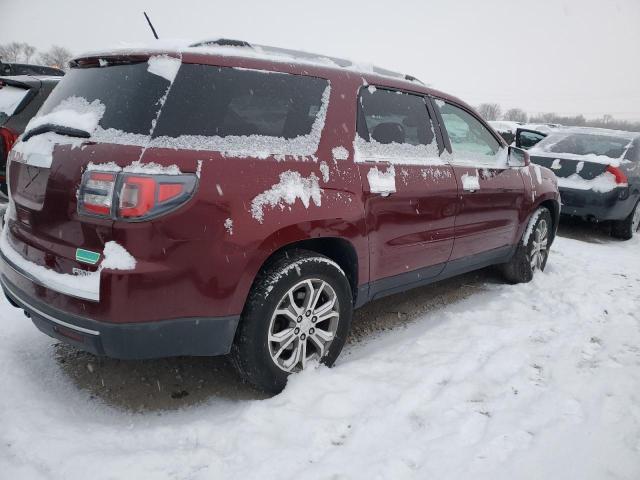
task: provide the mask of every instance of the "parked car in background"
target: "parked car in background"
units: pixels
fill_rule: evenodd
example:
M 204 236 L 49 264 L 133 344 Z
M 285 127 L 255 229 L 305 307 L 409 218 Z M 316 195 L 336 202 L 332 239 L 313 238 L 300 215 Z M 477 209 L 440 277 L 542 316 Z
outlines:
M 0 60 L 0 76 L 17 76 L 21 75 L 44 76 L 64 76 L 64 70 L 58 68 L 32 64 L 12 63 L 5 63 Z
M 6 201 L 7 190 L 6 179 L 6 165 L 8 153 L 16 140 L 23 132 L 27 124 L 36 113 L 62 77 L 49 77 L 19 76 L 17 77 L 0 77 L 0 200 Z
M 640 223 L 640 133 L 593 128 L 581 128 L 575 127 L 561 130 L 550 134 L 529 151 L 533 163 L 552 169 L 557 177 L 562 200 L 562 213 L 596 221 L 612 221 L 612 235 L 624 239 L 629 239 L 639 231 Z
M 231 353 L 241 375 L 258 387 L 275 393 L 283 388 L 289 375 L 316 361 L 333 364 L 348 336 L 353 309 L 371 300 L 490 265 L 500 265 L 509 282 L 525 282 L 545 267 L 559 219 L 559 196 L 553 172 L 529 164 L 527 153 L 505 143 L 466 103 L 406 76 L 379 69 L 361 71 L 350 62 L 265 47 L 223 46 L 212 44 L 173 51 L 125 50 L 77 58 L 11 152 L 9 171 L 12 202 L 0 240 L 1 283 L 10 302 L 25 311 L 44 333 L 95 354 L 121 358 L 148 358 L 181 355 L 215 355 Z
M 489 123 L 502 137 L 509 145 L 513 144 L 520 148 L 526 149 L 530 148 L 555 129 L 562 128 L 562 126 L 555 124 L 530 124 L 522 122 L 508 121 L 490 121 Z M 523 132 L 519 141 L 518 131 Z

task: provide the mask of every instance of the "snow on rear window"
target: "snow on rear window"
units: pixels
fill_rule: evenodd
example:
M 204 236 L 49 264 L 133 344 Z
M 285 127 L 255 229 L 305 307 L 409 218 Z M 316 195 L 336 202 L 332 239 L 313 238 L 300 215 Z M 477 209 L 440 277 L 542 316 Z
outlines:
M 181 60 L 167 55 L 151 56 L 148 61 L 148 72 L 161 76 L 170 82 L 173 82 L 181 65 Z
M 534 152 L 539 152 L 576 155 L 581 156 L 607 157 L 609 159 L 619 159 L 624 155 L 631 142 L 631 138 L 621 137 L 611 135 L 584 133 L 572 133 L 558 132 L 548 136 L 536 145 Z M 604 159 L 605 163 L 608 161 Z
M 28 93 L 27 89 L 15 87 L 10 85 L 6 85 L 0 89 L 0 119 L 11 116 Z
M 308 156 L 316 153 L 325 121 L 330 93 L 329 81 L 321 78 L 287 74 L 273 75 L 260 71 L 198 65 L 182 65 L 158 121 L 151 146 L 170 148 L 187 148 L 199 150 L 220 151 L 227 155 L 262 158 L 276 154 L 283 155 Z
M 78 129 L 86 132 L 90 134 L 94 132 L 105 113 L 105 105 L 99 100 L 88 101 L 84 98 L 75 96 L 71 96 L 63 100 L 48 113 L 34 117 L 30 120 L 25 129 L 25 133 L 39 126 L 50 124 Z

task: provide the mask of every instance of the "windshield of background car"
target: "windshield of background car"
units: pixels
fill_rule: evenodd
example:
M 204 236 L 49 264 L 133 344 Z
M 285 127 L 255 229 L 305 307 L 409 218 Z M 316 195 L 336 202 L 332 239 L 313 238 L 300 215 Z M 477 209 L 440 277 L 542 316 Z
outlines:
M 556 134 L 551 134 L 536 145 L 536 149 L 551 153 L 563 153 L 579 155 L 600 155 L 612 158 L 621 158 L 631 141 L 627 138 L 605 135 L 578 133 L 563 134 L 558 133 Z

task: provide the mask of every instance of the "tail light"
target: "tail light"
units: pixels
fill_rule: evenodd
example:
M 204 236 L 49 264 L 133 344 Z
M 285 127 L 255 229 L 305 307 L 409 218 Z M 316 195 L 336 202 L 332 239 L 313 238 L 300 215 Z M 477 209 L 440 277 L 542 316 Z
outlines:
M 626 184 L 628 183 L 628 179 L 626 175 L 620 168 L 609 165 L 606 170 L 608 172 L 614 175 L 615 177 L 616 184 Z
M 6 180 L 6 163 L 8 156 L 9 152 L 17 140 L 18 136 L 15 132 L 3 127 L 4 128 L 0 128 L 0 161 L 3 165 L 0 171 L 0 183 L 4 183 Z
M 89 171 L 84 174 L 79 192 L 78 205 L 79 213 L 116 219 L 132 221 L 149 219 L 170 212 L 188 201 L 195 190 L 198 178 L 192 174 L 168 175 L 149 175 L 95 171 Z

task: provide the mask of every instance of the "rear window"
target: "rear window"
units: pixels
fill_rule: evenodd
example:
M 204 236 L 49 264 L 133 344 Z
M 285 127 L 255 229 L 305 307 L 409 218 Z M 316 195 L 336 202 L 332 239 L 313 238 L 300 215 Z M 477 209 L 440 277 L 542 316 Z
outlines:
M 0 124 L 4 123 L 4 121 L 14 113 L 16 109 L 21 103 L 28 93 L 28 89 L 17 87 L 10 85 L 5 85 L 0 87 Z
M 72 68 L 63 78 L 45 102 L 39 112 L 39 116 L 49 113 L 68 98 L 73 97 L 83 98 L 89 103 L 97 100 L 105 106 L 104 113 L 98 124 L 105 129 L 113 129 L 129 133 L 149 135 L 160 106 L 160 100 L 165 94 L 169 85 L 168 81 L 160 76 L 147 72 L 148 62 L 142 62 L 104 67 L 80 68 Z
M 314 77 L 223 67 L 214 67 L 205 65 L 183 64 L 179 71 L 154 132 L 154 137 L 204 136 L 211 137 L 248 136 L 253 135 L 291 139 L 310 134 L 323 103 L 323 94 L 329 85 L 327 80 Z
M 561 134 L 559 133 L 550 135 L 536 145 L 536 148 L 543 151 L 553 153 L 560 153 L 580 155 L 600 155 L 612 158 L 620 158 L 624 154 L 626 149 L 630 142 L 629 139 L 607 135 L 585 134 L 581 133 Z

